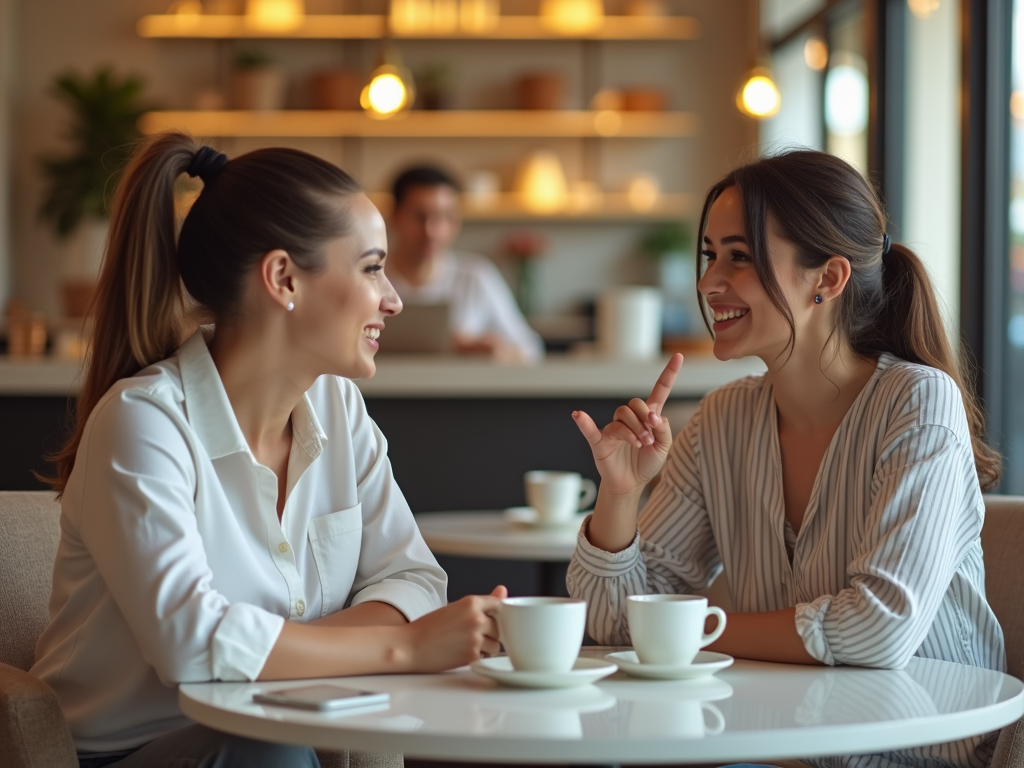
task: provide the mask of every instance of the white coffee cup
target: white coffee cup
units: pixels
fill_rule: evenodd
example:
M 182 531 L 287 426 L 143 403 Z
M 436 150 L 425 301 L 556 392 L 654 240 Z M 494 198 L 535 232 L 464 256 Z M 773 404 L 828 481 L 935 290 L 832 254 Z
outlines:
M 550 526 L 561 525 L 571 521 L 578 511 L 590 505 L 596 499 L 597 489 L 593 481 L 575 472 L 536 470 L 527 472 L 524 476 L 525 493 L 528 505 L 537 511 L 536 523 L 541 526 Z
M 690 664 L 701 649 L 719 638 L 726 626 L 726 614 L 721 608 L 708 606 L 706 598 L 698 596 L 663 594 L 650 595 L 636 595 L 627 597 L 627 616 L 632 643 L 641 663 L 680 666 Z M 710 615 L 718 616 L 718 625 L 709 635 L 704 633 L 705 619 Z
M 517 597 L 502 600 L 497 615 L 500 639 L 516 671 L 560 673 L 571 670 L 580 652 L 586 624 L 586 601 L 577 599 L 554 597 Z

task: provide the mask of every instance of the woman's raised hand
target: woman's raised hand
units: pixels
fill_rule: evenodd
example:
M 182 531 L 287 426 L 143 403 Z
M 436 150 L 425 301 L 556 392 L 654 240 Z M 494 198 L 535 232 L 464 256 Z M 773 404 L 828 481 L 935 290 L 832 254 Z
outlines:
M 636 398 L 616 410 L 613 421 L 602 429 L 598 428 L 590 416 L 581 410 L 572 413 L 577 425 L 591 446 L 597 469 L 602 478 L 601 487 L 602 492 L 620 496 L 637 493 L 656 475 L 666 460 L 672 439 L 670 426 L 661 413 L 683 363 L 683 356 L 677 353 L 671 357 L 646 401 Z
M 489 596 L 471 595 L 423 616 L 406 626 L 411 635 L 411 647 L 410 671 L 421 672 L 440 672 L 470 663 L 484 656 L 495 656 L 500 650 L 497 623 L 493 616 L 497 611 L 501 600 L 508 596 L 505 586 L 497 586 Z

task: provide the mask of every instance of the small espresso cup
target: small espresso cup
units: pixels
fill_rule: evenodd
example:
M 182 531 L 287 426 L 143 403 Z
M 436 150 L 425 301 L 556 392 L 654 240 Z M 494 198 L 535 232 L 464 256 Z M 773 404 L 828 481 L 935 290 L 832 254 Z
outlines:
M 586 625 L 586 601 L 577 599 L 554 597 L 518 597 L 502 600 L 497 615 L 500 638 L 515 670 L 523 671 L 557 673 L 571 671 L 580 651 Z
M 541 526 L 552 526 L 564 524 L 570 521 L 579 510 L 585 508 L 595 500 L 597 491 L 594 482 L 576 472 L 535 470 L 524 474 L 525 493 L 528 505 L 537 511 L 537 524 Z
M 708 606 L 706 598 L 697 596 L 664 594 L 636 595 L 627 597 L 627 615 L 630 633 L 635 651 L 641 663 L 680 666 L 690 664 L 701 649 L 719 638 L 726 626 L 726 614 L 722 609 Z M 709 634 L 704 633 L 705 620 L 711 614 L 718 618 L 717 627 Z

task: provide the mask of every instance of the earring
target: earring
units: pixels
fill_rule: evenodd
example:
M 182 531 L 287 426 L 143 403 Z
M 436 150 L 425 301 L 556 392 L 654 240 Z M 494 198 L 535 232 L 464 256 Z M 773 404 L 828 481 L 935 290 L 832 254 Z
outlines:
M 289 302 L 287 305 L 287 310 L 290 311 L 294 310 L 295 306 L 294 302 Z
M 821 295 L 817 294 L 816 296 L 815 294 L 814 300 L 815 304 L 821 304 L 823 300 Z

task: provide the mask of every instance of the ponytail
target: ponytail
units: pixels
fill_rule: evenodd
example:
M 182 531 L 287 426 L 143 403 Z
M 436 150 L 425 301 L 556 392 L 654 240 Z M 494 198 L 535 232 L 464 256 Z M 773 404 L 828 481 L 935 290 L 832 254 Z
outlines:
M 933 367 L 950 376 L 959 387 L 970 430 L 976 469 L 982 491 L 996 487 L 1001 477 L 1001 456 L 984 442 L 985 427 L 983 411 L 974 392 L 966 354 L 961 354 L 959 366 L 948 338 L 928 275 L 918 257 L 905 246 L 889 243 L 884 210 L 875 190 L 852 166 L 831 154 L 799 149 L 770 156 L 734 170 L 710 190 L 704 204 L 698 236 L 700 250 L 710 208 L 725 189 L 736 186 L 742 197 L 748 244 L 755 269 L 768 297 L 790 327 L 790 346 L 796 340 L 793 316 L 773 271 L 767 246 L 769 218 L 783 238 L 796 247 L 798 265 L 807 270 L 819 269 L 837 253 L 850 263 L 851 276 L 837 306 L 834 331 L 862 358 L 874 358 L 885 351 L 907 361 Z M 702 261 L 697 259 L 698 280 Z
M 905 360 L 935 368 L 949 375 L 960 389 L 971 435 L 976 468 L 982 490 L 990 490 L 999 484 L 1002 471 L 1001 456 L 984 441 L 985 425 L 984 414 L 973 387 L 973 377 L 966 349 L 962 349 L 958 360 L 949 341 L 929 277 L 919 257 L 904 245 L 893 244 L 882 260 L 884 301 L 870 334 L 860 342 L 865 350 L 887 351 Z
M 350 232 L 351 224 L 344 199 L 362 191 L 355 179 L 325 160 L 291 148 L 260 149 L 230 160 L 209 147 L 199 148 L 190 136 L 168 132 L 145 141 L 129 163 L 115 194 L 109 240 L 90 316 L 94 321 L 85 379 L 78 398 L 75 431 L 63 449 L 49 458 L 57 464 L 56 478 L 45 478 L 61 495 L 67 485 L 88 417 L 102 396 L 114 383 L 172 355 L 192 329 L 186 309 L 202 309 L 221 323 L 239 318 L 246 281 L 259 260 L 272 250 L 283 249 L 300 269 L 315 272 L 325 269 L 324 248 L 327 242 Z M 185 172 L 203 179 L 204 186 L 176 233 L 174 186 L 178 177 Z
M 175 180 L 189 167 L 197 148 L 192 138 L 179 134 L 166 134 L 147 141 L 131 160 L 118 187 L 113 204 L 109 237 L 96 292 L 89 313 L 92 323 L 85 378 L 77 399 L 75 431 L 63 448 L 50 458 L 57 464 L 57 477 L 47 479 L 60 496 L 66 487 L 87 420 L 100 398 L 115 382 L 169 356 L 184 339 L 184 298 L 176 257 L 174 195 Z

